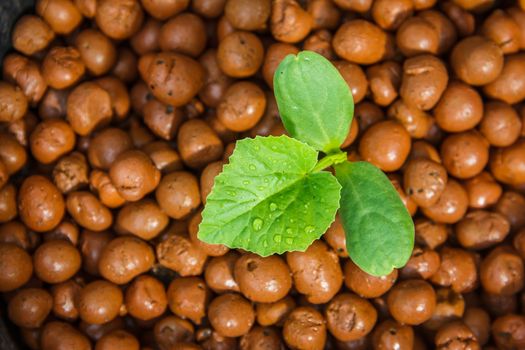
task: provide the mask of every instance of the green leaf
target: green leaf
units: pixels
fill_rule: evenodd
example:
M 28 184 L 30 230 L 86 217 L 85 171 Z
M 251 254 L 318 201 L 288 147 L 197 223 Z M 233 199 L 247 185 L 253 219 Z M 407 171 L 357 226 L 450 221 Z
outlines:
M 351 92 L 347 84 L 338 71 L 327 59 L 316 53 L 309 51 L 302 51 L 297 56 L 289 55 L 279 65 L 274 76 L 274 90 L 280 114 L 286 129 L 293 137 L 309 144 L 317 150 L 327 153 L 332 153 L 338 151 L 348 134 L 353 115 L 354 105 Z
M 278 137 L 260 137 L 238 141 L 229 163 L 215 179 L 214 187 L 207 198 L 207 203 L 202 215 L 203 219 L 199 227 L 198 238 L 207 243 L 224 244 L 231 248 L 241 248 L 264 256 L 287 251 L 304 250 L 324 233 L 334 219 L 339 203 L 341 186 L 330 172 L 311 172 L 317 162 L 318 153 L 308 145 L 285 136 Z
M 336 176 L 342 186 L 340 215 L 346 234 L 346 243 L 351 259 L 363 270 L 371 275 L 380 276 L 389 274 L 393 268 L 399 268 L 405 265 L 411 255 L 414 243 L 414 225 L 411 217 L 402 202 L 397 192 L 385 174 L 372 164 L 366 162 L 344 163 L 335 166 Z

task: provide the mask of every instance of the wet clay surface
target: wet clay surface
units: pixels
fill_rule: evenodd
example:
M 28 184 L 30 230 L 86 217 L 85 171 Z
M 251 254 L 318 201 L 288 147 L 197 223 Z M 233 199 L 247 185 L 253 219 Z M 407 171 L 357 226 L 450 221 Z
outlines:
M 430 350 L 525 349 L 525 1 L 480 0 L 37 0 L 34 13 L 20 17 L 12 30 L 12 50 L 3 59 L 0 87 L 0 290 L 7 317 L 20 334 L 18 338 L 31 350 L 173 350 L 178 349 L 233 350 L 327 349 L 332 350 Z M 415 246 L 407 265 L 382 277 L 368 275 L 350 260 L 339 215 L 324 235 L 304 251 L 264 257 L 198 240 L 202 208 L 217 176 L 226 164 L 239 138 L 285 134 L 273 93 L 273 75 L 282 58 L 302 50 L 313 50 L 331 60 L 352 91 L 356 108 L 349 133 L 342 146 L 352 160 L 369 161 L 386 173 L 415 222 Z

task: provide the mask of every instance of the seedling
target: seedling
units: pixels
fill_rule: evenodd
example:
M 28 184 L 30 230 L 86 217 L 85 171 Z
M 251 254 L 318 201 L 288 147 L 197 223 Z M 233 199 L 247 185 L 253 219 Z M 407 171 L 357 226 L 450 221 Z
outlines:
M 274 90 L 283 124 L 291 137 L 258 137 L 238 141 L 229 162 L 216 178 L 203 213 L 198 236 L 202 241 L 213 244 L 223 244 L 231 248 L 239 248 L 264 256 L 292 251 L 304 251 L 329 228 L 339 210 L 346 236 L 346 243 L 351 259 L 364 271 L 377 276 L 385 275 L 405 264 L 410 257 L 414 241 L 414 229 L 413 222 L 394 187 L 382 171 L 368 162 L 348 162 L 346 153 L 339 149 L 348 134 L 353 116 L 354 102 L 348 86 L 334 66 L 321 55 L 306 50 L 296 55 L 289 55 L 280 64 L 274 76 Z M 335 175 L 325 169 L 333 166 Z M 325 154 L 320 159 L 319 152 Z

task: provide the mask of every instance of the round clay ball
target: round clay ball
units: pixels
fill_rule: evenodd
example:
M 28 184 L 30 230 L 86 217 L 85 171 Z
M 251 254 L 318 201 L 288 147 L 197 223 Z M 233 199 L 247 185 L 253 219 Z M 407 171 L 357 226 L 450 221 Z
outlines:
M 38 124 L 30 136 L 30 146 L 32 155 L 41 163 L 48 164 L 52 163 L 65 154 L 70 152 L 75 147 L 75 133 L 65 121 L 57 119 L 52 119 L 50 120 L 45 120 Z
M 125 151 L 133 148 L 133 144 L 131 138 L 124 130 L 116 128 L 106 128 L 93 135 L 88 147 L 87 154 L 89 162 L 92 167 L 108 170 L 115 161 L 118 156 Z
M 85 65 L 81 57 L 81 53 L 74 47 L 65 47 L 55 46 L 49 50 L 42 63 L 42 75 L 48 85 L 53 88 L 58 89 L 64 89 L 72 86 L 85 74 Z
M 138 0 L 101 0 L 97 2 L 95 18 L 95 22 L 102 32 L 112 39 L 121 40 L 129 38 L 138 31 L 142 24 L 144 18 L 144 14 L 141 6 Z
M 135 336 L 128 332 L 124 330 L 117 330 L 106 333 L 97 341 L 95 347 L 96 350 L 118 350 L 122 349 L 131 350 L 139 350 L 140 346 L 139 342 Z
M 490 169 L 493 176 L 499 181 L 505 184 L 516 186 L 522 185 L 525 178 L 524 166 L 525 162 L 524 152 L 525 148 L 525 140 L 519 139 L 517 142 L 510 146 L 502 148 L 496 148 L 491 155 L 490 164 Z
M 145 10 L 153 17 L 160 20 L 165 20 L 185 10 L 189 6 L 190 0 L 141 0 L 141 3 Z
M 350 293 L 341 293 L 332 299 L 328 304 L 325 311 L 327 327 L 331 334 L 339 341 L 351 341 L 359 339 L 371 332 L 377 320 L 377 311 L 370 302 L 365 299 Z M 351 323 L 354 327 L 347 327 Z
M 19 189 L 18 198 L 18 207 L 20 218 L 25 225 L 31 229 L 38 232 L 42 232 L 51 230 L 57 226 L 61 221 L 65 211 L 65 204 L 62 195 L 54 184 L 45 177 L 38 175 L 32 175 L 25 179 Z
M 90 192 L 86 191 L 77 191 L 67 194 L 66 207 L 69 214 L 82 227 L 92 231 L 102 231 L 107 229 L 113 224 L 113 217 L 111 211 L 105 206 L 104 206 L 96 196 Z
M 79 51 L 81 58 L 90 74 L 97 76 L 103 75 L 111 70 L 117 61 L 117 49 L 109 37 L 94 29 L 85 29 L 76 36 L 75 41 L 75 45 Z
M 169 216 L 175 219 L 180 219 L 186 217 L 199 207 L 201 201 L 198 180 L 193 174 L 183 171 L 177 171 L 163 176 L 157 188 L 155 193 L 157 201 L 161 209 Z
M 203 52 L 206 46 L 206 30 L 204 21 L 198 16 L 191 13 L 182 13 L 164 23 L 160 29 L 159 38 L 159 42 L 161 50 L 166 51 L 173 51 L 188 55 L 192 57 L 197 57 Z
M 55 316 L 66 321 L 74 321 L 78 319 L 79 314 L 77 306 L 75 303 L 79 294 L 83 287 L 73 279 L 57 284 L 53 285 L 50 290 L 53 298 L 53 306 L 52 311 Z
M 389 172 L 398 170 L 403 165 L 409 154 L 411 146 L 411 139 L 409 134 L 401 124 L 396 121 L 388 120 L 379 122 L 373 125 L 364 132 L 359 144 L 359 152 L 363 159 L 379 167 L 381 170 Z
M 441 263 L 438 271 L 431 276 L 431 281 L 436 285 L 444 287 L 451 287 L 452 290 L 457 293 L 466 293 L 475 289 L 478 281 L 477 264 L 476 258 L 473 253 L 459 248 L 445 247 L 440 250 Z
M 339 57 L 356 64 L 374 64 L 381 60 L 385 55 L 387 48 L 387 34 L 380 28 L 371 22 L 361 19 L 353 19 L 341 25 L 335 34 L 333 40 L 333 46 L 336 53 Z
M 498 347 L 502 349 L 520 348 L 525 342 L 524 331 L 525 333 L 525 318 L 523 315 L 509 314 L 510 315 L 499 316 L 493 323 L 491 329 L 493 338 Z
M 447 170 L 449 174 L 458 178 L 463 179 L 469 178 L 478 175 L 484 169 L 488 162 L 489 158 L 489 147 L 488 143 L 481 134 L 475 131 L 469 131 L 450 135 L 444 140 L 441 146 L 441 154 L 444 166 Z
M 63 282 L 74 276 L 81 267 L 81 256 L 77 248 L 67 241 L 63 240 L 50 240 L 40 245 L 34 253 L 33 258 L 34 270 L 37 277 L 44 282 L 53 284 Z
M 514 108 L 509 105 L 502 102 L 492 101 L 485 104 L 485 108 L 482 121 L 479 126 L 479 129 L 482 134 L 492 146 L 499 147 L 506 147 L 514 144 L 519 137 L 522 125 L 521 120 Z
M 444 190 L 436 203 L 428 207 L 422 207 L 422 213 L 428 218 L 439 223 L 457 223 L 464 215 L 468 208 L 468 195 L 464 187 L 458 182 L 449 178 Z
M 25 114 L 27 110 L 28 106 L 28 102 L 22 90 L 18 87 L 16 87 L 4 81 L 0 81 L 0 122 L 13 122 L 18 120 L 22 118 Z
M 283 337 L 285 342 L 290 348 L 297 349 L 321 350 L 325 347 L 327 335 L 326 332 L 326 323 L 323 315 L 314 308 L 306 306 L 307 307 L 297 307 L 287 317 L 283 327 Z
M 154 96 L 162 102 L 175 107 L 181 106 L 188 103 L 199 91 L 204 84 L 205 76 L 205 72 L 200 63 L 185 55 L 173 52 L 163 52 L 155 54 L 146 54 L 139 59 L 139 72 Z
M 381 349 L 411 349 L 414 345 L 414 332 L 411 326 L 398 323 L 390 318 L 378 324 L 375 328 L 372 337 L 372 341 L 374 348 Z
M 279 42 L 294 43 L 302 41 L 309 33 L 313 25 L 313 18 L 297 1 L 291 0 L 279 0 L 272 2 L 272 6 L 270 20 L 270 28 L 272 36 Z
M 40 17 L 32 15 L 23 15 L 14 25 L 11 36 L 11 41 L 14 48 L 18 51 L 26 55 L 30 56 L 41 51 L 47 47 L 51 41 L 55 38 L 55 34 L 49 25 Z
M 409 161 L 405 169 L 403 186 L 407 194 L 421 207 L 428 207 L 436 204 L 444 190 L 448 179 L 447 171 L 442 165 L 434 161 L 421 158 L 420 158 Z
M 120 288 L 116 285 L 110 282 L 102 280 L 97 280 L 86 285 L 80 292 L 78 296 L 77 303 L 80 318 L 85 322 L 92 324 L 103 324 L 112 320 L 118 316 L 123 302 L 123 294 Z
M 65 322 L 52 321 L 47 323 L 42 327 L 42 331 L 40 337 L 40 342 L 42 349 L 67 349 L 88 350 L 93 349 L 88 338 L 88 337 L 72 325 Z
M 451 55 L 451 66 L 455 73 L 461 80 L 470 85 L 478 86 L 487 84 L 493 82 L 500 74 L 503 68 L 504 61 L 503 57 L 503 53 L 499 47 L 492 40 L 479 36 L 470 36 L 460 41 L 453 49 Z
M 395 283 L 398 275 L 398 270 L 393 270 L 390 274 L 383 276 L 373 276 L 360 269 L 355 263 L 348 259 L 344 267 L 344 282 L 347 288 L 364 298 L 376 298 L 386 293 Z
M 252 306 L 248 301 L 238 294 L 227 293 L 219 296 L 212 300 L 209 306 L 208 315 L 209 321 L 212 326 L 217 332 L 226 337 L 237 337 L 248 333 L 255 320 L 255 313 Z
M 403 68 L 403 75 L 400 90 L 400 95 L 406 103 L 414 105 L 423 110 L 428 110 L 434 107 L 441 97 L 447 86 L 448 80 L 448 73 L 444 64 L 438 57 L 426 54 L 412 57 L 404 61 Z
M 287 263 L 291 270 L 294 284 L 297 291 L 305 296 L 307 301 L 313 304 L 320 304 L 325 303 L 332 299 L 337 293 L 341 287 L 343 282 L 343 275 L 337 254 L 327 245 L 323 242 L 318 240 L 312 243 L 304 252 L 291 252 L 287 253 L 286 258 Z
M 18 290 L 9 301 L 7 311 L 8 317 L 13 323 L 19 327 L 28 328 L 37 328 L 41 326 L 51 311 L 53 304 L 53 298 L 46 290 L 39 288 L 28 288 Z
M 510 224 L 506 218 L 500 213 L 482 210 L 476 210 L 468 213 L 465 216 L 455 227 L 455 232 L 458 242 L 464 247 L 468 249 L 477 250 L 488 248 L 504 240 L 510 231 Z
M 101 275 L 106 279 L 116 284 L 123 284 L 127 283 L 137 276 L 151 269 L 155 261 L 155 256 L 152 248 L 146 243 L 138 238 L 130 236 L 116 237 L 106 245 L 99 258 L 98 269 Z
M 136 201 L 141 199 L 156 188 L 160 180 L 160 173 L 151 160 L 144 152 L 137 150 L 129 150 L 121 153 L 114 161 L 109 170 L 109 175 L 112 182 L 121 196 L 128 201 Z
M 221 102 L 218 107 L 217 114 L 218 120 L 228 129 L 239 132 L 249 130 L 257 124 L 265 112 L 266 104 L 266 97 L 263 91 L 254 83 L 245 81 L 236 83 L 230 86 L 226 92 Z
M 466 131 L 476 126 L 482 119 L 484 111 L 484 106 L 481 97 L 477 91 L 468 85 L 457 81 L 453 81 L 448 85 L 441 98 L 434 110 L 434 115 L 436 122 L 441 129 L 450 132 L 459 132 Z
M 167 293 L 168 304 L 171 312 L 180 317 L 190 320 L 196 324 L 201 324 L 206 315 L 208 304 L 210 297 L 210 292 L 203 280 L 198 277 L 183 277 L 172 280 L 168 288 Z
M 525 55 L 520 53 L 511 55 L 505 57 L 505 62 L 502 71 L 496 79 L 483 87 L 483 91 L 487 97 L 505 102 L 509 104 L 514 104 L 522 101 L 525 97 Z
M 410 325 L 418 325 L 431 318 L 436 306 L 436 293 L 430 284 L 422 280 L 406 280 L 395 285 L 390 291 L 387 298 L 387 302 L 390 313 L 398 322 Z
M 227 75 L 236 78 L 245 78 L 254 75 L 262 65 L 264 56 L 264 48 L 259 38 L 255 35 L 249 32 L 241 31 L 235 31 L 224 38 L 219 44 L 217 54 L 218 64 L 221 70 Z
M 33 269 L 33 264 L 30 255 L 22 248 L 12 243 L 0 243 L 0 292 L 8 292 L 16 289 L 22 286 L 28 282 L 32 275 Z
M 236 253 L 232 251 L 224 255 L 210 259 L 206 266 L 204 273 L 204 278 L 210 289 L 217 293 L 221 293 L 229 291 L 236 292 L 240 291 L 238 284 L 234 277 L 234 269 L 235 263 L 240 256 Z
M 96 129 L 108 123 L 113 115 L 111 100 L 109 93 L 97 84 L 90 81 L 88 81 L 76 86 L 67 97 L 67 120 L 74 132 L 82 136 L 86 136 Z
M 149 240 L 159 235 L 164 228 L 169 224 L 169 217 L 162 210 L 156 202 L 150 199 L 143 199 L 139 201 L 128 203 L 121 208 L 117 216 L 115 229 L 120 233 L 137 235 L 136 236 L 145 240 Z
M 254 1 L 246 0 L 227 0 L 224 10 L 224 13 L 228 21 L 237 29 L 251 31 L 266 28 L 266 23 L 270 15 L 271 9 L 271 0 L 258 0 Z
M 135 318 L 146 321 L 159 317 L 164 313 L 167 307 L 168 303 L 166 292 L 163 283 L 154 277 L 146 275 L 142 275 L 134 279 L 132 283 L 127 288 L 125 294 L 125 303 L 128 313 Z
M 524 283 L 524 266 L 523 261 L 516 251 L 509 247 L 499 246 L 492 250 L 483 260 L 480 267 L 480 280 L 484 290 L 491 294 L 504 295 L 512 295 L 522 290 Z
M 286 296 L 291 288 L 292 284 L 292 280 L 290 270 L 282 258 L 275 255 L 267 257 L 262 257 L 249 253 L 243 255 L 235 262 L 234 273 L 235 281 L 238 283 L 240 291 L 245 297 L 252 301 L 269 303 L 274 302 Z
M 48 24 L 55 33 L 62 35 L 70 34 L 82 21 L 82 15 L 78 8 L 72 1 L 64 0 L 41 0 L 36 1 L 35 8 L 36 13 Z

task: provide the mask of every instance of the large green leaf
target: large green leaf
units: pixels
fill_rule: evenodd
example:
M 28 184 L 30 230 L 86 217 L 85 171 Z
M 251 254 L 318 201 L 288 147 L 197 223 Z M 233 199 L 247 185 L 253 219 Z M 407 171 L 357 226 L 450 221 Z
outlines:
M 284 126 L 291 136 L 309 144 L 317 150 L 327 153 L 337 152 L 348 134 L 353 115 L 354 105 L 351 92 L 347 84 L 338 71 L 327 59 L 316 53 L 309 51 L 303 51 L 296 55 L 288 55 L 280 64 L 274 75 L 274 90 L 279 110 Z
M 399 268 L 405 265 L 411 255 L 414 243 L 414 225 L 411 217 L 402 202 L 397 192 L 389 180 L 381 170 L 367 162 L 344 163 L 335 165 L 337 178 L 342 186 L 340 215 L 346 234 L 346 243 L 351 259 L 363 270 L 371 275 L 380 276 L 389 274 L 393 268 Z
M 207 198 L 207 203 L 202 215 L 203 219 L 199 227 L 198 238 L 205 242 L 224 244 L 231 248 L 241 248 L 264 256 L 296 250 L 304 250 L 324 233 L 334 219 L 339 203 L 341 187 L 334 176 L 328 172 L 319 172 L 311 173 L 317 162 L 318 153 L 308 145 L 285 136 L 260 138 L 239 140 L 229 162 L 215 179 L 214 187 Z

